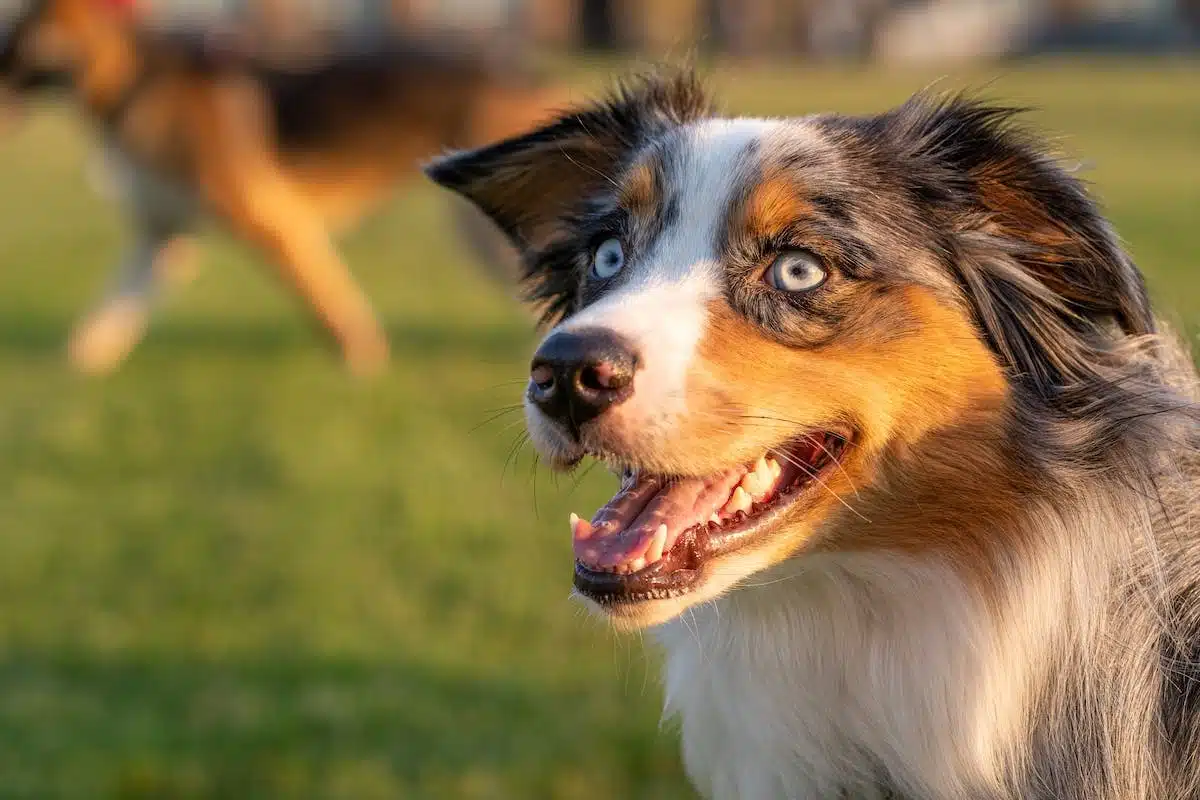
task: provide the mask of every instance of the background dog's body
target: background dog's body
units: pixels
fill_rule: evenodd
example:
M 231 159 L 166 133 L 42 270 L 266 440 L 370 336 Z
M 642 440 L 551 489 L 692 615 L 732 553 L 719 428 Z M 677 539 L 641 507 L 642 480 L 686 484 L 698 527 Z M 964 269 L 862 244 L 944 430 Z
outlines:
M 433 40 L 384 39 L 346 42 L 316 64 L 274 64 L 254 51 L 196 37 L 150 33 L 138 27 L 128 11 L 96 0 L 37 0 L 9 34 L 0 54 L 0 76 L 20 93 L 55 85 L 68 89 L 96 124 L 132 214 L 134 240 L 111 296 L 78 327 L 71 344 L 72 358 L 85 369 L 104 370 L 119 362 L 140 337 L 155 295 L 172 270 L 169 256 L 203 212 L 218 216 L 237 234 L 260 248 L 280 269 L 336 339 L 353 369 L 376 370 L 386 356 L 387 343 L 367 300 L 342 263 L 330 239 L 390 195 L 399 180 L 414 174 L 421 159 L 444 147 L 477 144 L 528 128 L 549 110 L 555 95 L 509 64 L 496 63 L 464 42 L 444 37 Z M 489 268 L 504 278 L 508 255 L 481 218 L 458 206 L 467 242 L 480 249 Z

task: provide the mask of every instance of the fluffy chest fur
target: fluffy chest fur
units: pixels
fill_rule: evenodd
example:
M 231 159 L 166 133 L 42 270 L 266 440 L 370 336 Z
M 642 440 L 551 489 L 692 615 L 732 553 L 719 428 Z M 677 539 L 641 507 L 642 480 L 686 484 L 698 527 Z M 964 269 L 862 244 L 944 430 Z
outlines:
M 830 557 L 767 572 L 737 593 L 696 608 L 657 630 L 666 651 L 666 711 L 680 719 L 686 768 L 698 787 L 711 797 L 776 798 L 826 798 L 845 790 L 855 797 L 886 797 L 889 790 L 930 798 L 957 798 L 997 782 L 998 760 L 1006 743 L 991 722 L 1011 714 L 1018 699 L 1012 687 L 1002 687 L 985 634 L 991 626 L 986 612 L 949 571 L 894 558 L 875 556 Z
M 731 594 L 695 608 L 655 630 L 666 652 L 666 713 L 680 722 L 686 770 L 698 788 L 712 798 L 959 798 L 1067 796 L 1050 793 L 1057 757 L 1029 745 L 1041 736 L 1084 735 L 1096 722 L 1057 706 L 1063 683 L 1076 686 L 1095 681 L 1115 688 L 1123 682 L 1116 673 L 1148 665 L 1135 653 L 1108 659 L 1076 658 L 1109 649 L 1110 639 L 1137 640 L 1140 613 L 1130 617 L 1107 607 L 1103 598 L 1112 588 L 1097 552 L 1081 554 L 1068 547 L 1047 548 L 1007 579 L 1010 591 L 1001 602 L 981 594 L 949 565 L 892 554 L 826 554 L 786 563 L 758 575 Z M 1130 748 L 1147 748 L 1150 719 L 1127 717 Z M 1130 774 L 1108 778 L 1131 787 L 1142 779 Z M 1079 674 L 1070 665 L 1091 663 Z

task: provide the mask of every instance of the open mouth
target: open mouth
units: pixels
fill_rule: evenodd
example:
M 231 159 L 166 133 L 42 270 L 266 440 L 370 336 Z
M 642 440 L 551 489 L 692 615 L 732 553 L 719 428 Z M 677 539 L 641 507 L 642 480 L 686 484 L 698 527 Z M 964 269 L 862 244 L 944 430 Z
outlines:
M 764 454 L 755 461 L 706 477 L 669 477 L 626 472 L 616 495 L 588 522 L 572 515 L 571 524 L 576 559 L 574 585 L 584 595 L 602 605 L 671 598 L 685 594 L 695 585 L 706 562 L 735 551 L 759 539 L 779 517 L 814 485 L 824 485 L 826 472 L 838 465 L 848 438 L 836 432 L 810 433 Z

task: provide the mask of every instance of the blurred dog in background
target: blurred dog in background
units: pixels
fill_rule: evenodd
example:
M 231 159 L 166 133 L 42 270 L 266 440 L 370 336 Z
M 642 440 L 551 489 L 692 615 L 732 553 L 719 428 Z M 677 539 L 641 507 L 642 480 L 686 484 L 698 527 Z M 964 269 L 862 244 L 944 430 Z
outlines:
M 450 37 L 403 38 L 395 36 L 344 46 L 316 62 L 282 65 L 265 58 L 255 47 L 196 35 L 148 30 L 137 18 L 130 0 L 26 0 L 0 39 L 0 83 L 12 100 L 50 89 L 67 90 L 96 127 L 131 213 L 133 241 L 121 264 L 114 288 L 77 326 L 68 343 L 71 362 L 86 372 L 104 372 L 118 366 L 142 337 L 157 298 L 180 270 L 188 235 L 204 212 L 220 218 L 234 233 L 256 246 L 277 266 L 336 341 L 349 367 L 356 373 L 376 372 L 386 361 L 388 344 L 369 302 L 341 259 L 331 239 L 391 195 L 400 180 L 415 174 L 417 161 L 448 146 L 471 146 L 518 133 L 550 113 L 556 92 Z M 461 232 L 495 274 L 508 278 L 509 251 L 483 218 L 464 205 L 458 208 Z

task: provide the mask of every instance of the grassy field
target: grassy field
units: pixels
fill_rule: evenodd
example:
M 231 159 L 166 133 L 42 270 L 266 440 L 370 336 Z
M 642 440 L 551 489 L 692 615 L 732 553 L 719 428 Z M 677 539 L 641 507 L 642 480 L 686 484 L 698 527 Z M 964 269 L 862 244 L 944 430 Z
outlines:
M 0 797 L 664 798 L 689 796 L 669 727 L 660 731 L 653 649 L 636 638 L 614 637 L 571 603 L 567 511 L 591 511 L 611 486 L 595 472 L 577 486 L 534 471 L 528 451 L 505 467 L 518 430 L 509 416 L 477 429 L 499 407 L 516 401 L 533 338 L 525 316 L 472 269 L 444 227 L 442 198 L 425 186 L 410 192 L 348 241 L 345 252 L 389 323 L 396 359 L 387 377 L 369 384 L 351 382 L 257 260 L 221 236 L 212 236 L 198 281 L 170 303 L 142 349 L 114 378 L 88 381 L 67 371 L 62 354 L 64 332 L 101 286 L 121 240 L 115 212 L 85 188 L 81 126 L 51 110 L 0 144 L 0 678 Z M 945 86 L 989 84 L 988 94 L 1038 106 L 1037 123 L 1056 133 L 1061 148 L 1086 160 L 1089 174 L 1163 306 L 1194 335 L 1200 328 L 1200 68 L 1166 63 L 1006 67 L 947 77 Z M 767 114 L 878 109 L 933 81 L 937 74 L 758 70 L 722 71 L 715 79 L 731 110 Z

